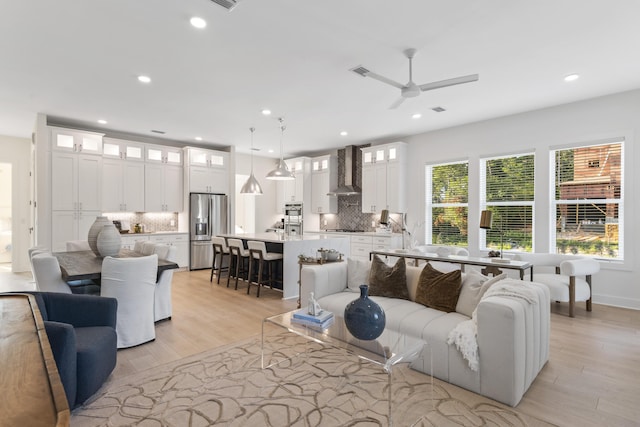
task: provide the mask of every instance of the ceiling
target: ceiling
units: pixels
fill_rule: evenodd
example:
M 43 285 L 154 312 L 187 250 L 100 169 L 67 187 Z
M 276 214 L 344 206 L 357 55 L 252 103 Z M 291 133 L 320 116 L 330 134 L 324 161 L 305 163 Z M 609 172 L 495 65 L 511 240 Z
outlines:
M 262 150 L 258 155 L 278 156 L 280 133 L 277 117 L 283 117 L 287 126 L 283 140 L 285 156 L 317 153 L 349 145 L 394 138 L 633 89 L 640 88 L 640 2 L 636 0 L 589 1 L 579 0 L 480 0 L 397 0 L 242 0 L 231 12 L 209 0 L 0 0 L 0 135 L 29 137 L 39 111 L 69 123 L 153 137 L 152 129 L 165 131 L 164 138 L 189 144 L 234 145 L 240 153 L 249 151 L 251 125 L 256 127 L 254 145 Z M 405 84 L 408 80 L 408 62 L 401 51 L 411 47 L 419 51 L 413 63 L 414 82 L 420 84 L 478 72 L 480 81 L 426 92 L 391 111 L 388 107 L 399 97 L 399 90 L 370 78 L 364 78 L 348 71 L 358 65 Z M 203 17 L 209 25 L 200 31 L 188 23 L 192 16 Z M 150 75 L 152 82 L 144 85 L 136 80 L 138 75 Z M 582 77 L 568 84 L 563 77 L 576 72 Z M 260 114 L 263 107 L 272 110 L 270 118 Z M 444 107 L 446 112 L 435 113 L 433 107 Z M 108 125 L 98 125 L 97 119 L 107 119 Z M 423 114 L 421 119 L 411 119 L 415 112 Z

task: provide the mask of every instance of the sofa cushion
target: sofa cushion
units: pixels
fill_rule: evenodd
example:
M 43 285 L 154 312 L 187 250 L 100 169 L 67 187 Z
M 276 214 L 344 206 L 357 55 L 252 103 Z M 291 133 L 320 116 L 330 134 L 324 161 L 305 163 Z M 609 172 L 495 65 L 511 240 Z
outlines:
M 485 276 L 474 270 L 472 270 L 468 273 L 464 274 L 462 281 L 462 285 L 455 311 L 470 317 L 484 294 L 494 283 L 507 277 L 507 273 L 503 273 L 497 276 L 491 277 Z
M 409 299 L 409 294 L 407 289 L 406 264 L 404 258 L 399 258 L 393 267 L 386 264 L 376 255 L 374 255 L 369 276 L 369 295 L 374 296 L 380 296 L 394 298 Z
M 455 270 L 447 273 L 443 273 L 434 269 L 428 262 L 423 269 L 419 281 L 416 294 L 416 302 L 435 309 L 447 312 L 451 312 L 455 311 L 461 287 L 461 270 Z
M 363 284 L 369 284 L 369 275 L 371 266 L 371 262 L 367 260 L 361 260 L 353 258 L 347 258 L 347 288 L 353 292 L 360 292 L 359 286 Z

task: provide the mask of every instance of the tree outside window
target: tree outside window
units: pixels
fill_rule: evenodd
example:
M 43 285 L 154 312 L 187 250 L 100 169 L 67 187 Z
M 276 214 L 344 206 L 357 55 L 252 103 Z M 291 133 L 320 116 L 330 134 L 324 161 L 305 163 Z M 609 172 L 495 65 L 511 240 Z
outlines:
M 534 184 L 534 154 L 524 154 L 520 155 L 481 159 L 481 195 L 484 199 L 481 208 L 492 211 L 493 225 L 491 229 L 486 231 L 484 249 L 500 250 L 502 245 L 504 251 L 513 250 L 531 252 L 533 248 L 533 207 L 535 199 Z
M 431 225 L 426 228 L 425 242 L 435 244 L 461 246 L 468 247 L 468 162 L 451 163 L 427 166 L 425 175 L 427 181 L 426 186 L 427 192 L 426 223 Z

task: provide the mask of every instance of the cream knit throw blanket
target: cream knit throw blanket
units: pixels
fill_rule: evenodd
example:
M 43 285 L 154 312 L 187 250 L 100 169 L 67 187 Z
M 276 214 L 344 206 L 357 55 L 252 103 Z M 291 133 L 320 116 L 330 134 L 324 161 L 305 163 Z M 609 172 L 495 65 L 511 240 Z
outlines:
M 450 344 L 455 344 L 456 348 L 461 352 L 463 357 L 468 363 L 471 370 L 477 373 L 479 365 L 479 360 L 477 340 L 477 309 L 473 312 L 471 320 L 461 322 L 449 333 L 447 343 Z M 504 296 L 522 299 L 531 305 L 537 302 L 535 291 L 527 287 L 526 282 L 519 280 L 506 278 L 492 285 L 482 297 L 481 300 L 494 296 Z

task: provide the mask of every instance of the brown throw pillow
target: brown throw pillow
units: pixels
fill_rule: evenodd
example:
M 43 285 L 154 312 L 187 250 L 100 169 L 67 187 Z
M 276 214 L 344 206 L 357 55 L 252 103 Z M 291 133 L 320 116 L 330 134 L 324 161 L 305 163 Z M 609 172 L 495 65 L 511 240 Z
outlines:
M 406 270 L 406 265 L 403 258 L 398 259 L 394 266 L 390 266 L 386 264 L 376 255 L 374 255 L 369 276 L 369 296 L 379 296 L 406 299 L 410 299 L 407 287 Z
M 427 262 L 420 275 L 417 287 L 415 302 L 441 311 L 450 312 L 455 311 L 461 288 L 461 270 L 455 270 L 447 273 L 443 273 L 435 269 Z

